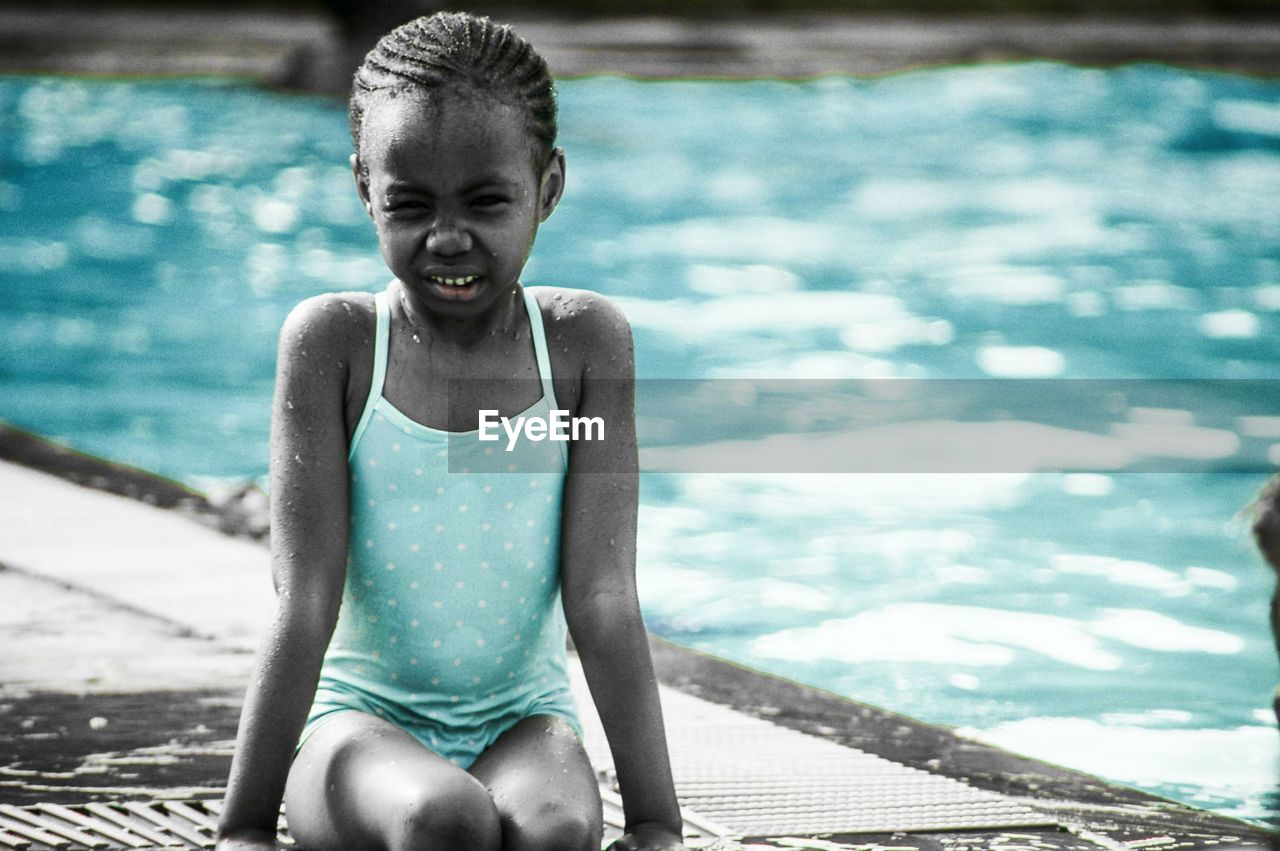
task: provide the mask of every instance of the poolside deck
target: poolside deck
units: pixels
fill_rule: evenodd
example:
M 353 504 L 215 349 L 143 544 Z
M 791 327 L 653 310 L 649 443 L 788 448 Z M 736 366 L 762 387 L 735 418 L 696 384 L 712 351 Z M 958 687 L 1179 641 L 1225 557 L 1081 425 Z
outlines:
M 118 834 L 130 823 L 145 819 L 134 842 L 148 842 L 145 825 L 180 828 L 168 838 L 191 847 L 210 844 L 210 816 L 222 792 L 253 645 L 269 614 L 271 597 L 265 548 L 258 542 L 216 531 L 216 513 L 202 498 L 164 480 L 61 450 L 30 435 L 0 426 L 0 576 L 0 640 L 7 649 L 0 662 L 0 847 L 44 848 L 37 834 L 56 828 L 64 847 L 131 847 Z M 691 839 L 703 848 L 734 849 L 768 842 L 785 847 L 1041 851 L 1060 848 L 1159 849 L 1201 848 L 1236 843 L 1260 849 L 1275 838 L 1256 828 L 960 738 L 950 731 L 653 640 L 677 783 Z M 608 835 L 617 836 L 622 817 L 602 731 L 588 710 L 588 748 L 601 779 Z M 591 707 L 580 672 L 575 672 L 582 706 Z

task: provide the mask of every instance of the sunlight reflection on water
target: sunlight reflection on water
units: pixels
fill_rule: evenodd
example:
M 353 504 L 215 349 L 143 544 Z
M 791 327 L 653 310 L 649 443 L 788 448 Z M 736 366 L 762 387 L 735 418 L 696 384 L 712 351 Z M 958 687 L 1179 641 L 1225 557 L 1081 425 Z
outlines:
M 544 227 L 526 280 L 600 289 L 622 304 L 635 329 L 639 374 L 652 377 L 981 378 L 993 376 L 1275 378 L 1280 355 L 1280 87 L 1275 82 L 1141 65 L 1107 71 L 1035 63 L 932 70 L 872 80 L 829 78 L 801 84 L 572 80 L 561 83 L 562 131 L 571 169 L 567 200 Z M 1234 515 L 1261 483 L 1260 475 L 1022 472 L 994 475 L 647 475 L 641 517 L 641 590 L 650 625 L 670 638 L 931 720 L 967 726 L 988 740 L 1236 814 L 1274 819 L 1275 738 L 1267 705 L 1278 672 L 1265 621 L 1271 582 Z M 1 416 L 84 449 L 195 482 L 245 478 L 263 473 L 276 332 L 290 305 L 322 289 L 376 289 L 387 278 L 345 162 L 350 146 L 342 105 L 214 81 L 112 82 L 27 78 L 0 80 L 4 170 L 0 170 Z M 1108 446 L 1160 429 L 1171 446 L 1221 448 L 1199 423 L 1128 421 Z M 1280 432 L 1255 411 L 1230 436 L 1280 447 Z

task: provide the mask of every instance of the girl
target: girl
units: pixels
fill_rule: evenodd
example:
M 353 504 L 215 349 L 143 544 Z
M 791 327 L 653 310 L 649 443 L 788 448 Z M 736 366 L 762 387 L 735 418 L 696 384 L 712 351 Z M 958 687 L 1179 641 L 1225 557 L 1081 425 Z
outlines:
M 350 113 L 356 152 L 351 160 L 357 188 L 395 280 L 379 295 L 337 294 L 308 299 L 291 312 L 281 334 L 271 443 L 272 557 L 279 607 L 246 699 L 219 832 L 218 851 L 271 848 L 282 795 L 292 832 L 306 849 L 599 849 L 602 823 L 598 786 L 583 748 L 566 672 L 565 629 L 571 630 L 614 756 L 628 823 L 615 849 L 683 848 L 655 681 L 634 585 L 637 483 L 631 338 L 626 320 L 606 299 L 585 291 L 525 288 L 518 282 L 539 225 L 553 212 L 565 185 L 564 154 L 555 144 L 555 102 L 545 61 L 508 27 L 453 12 L 412 21 L 382 38 L 356 74 Z M 554 409 L 603 421 L 607 439 L 558 441 L 477 442 L 477 425 L 484 410 L 547 420 Z

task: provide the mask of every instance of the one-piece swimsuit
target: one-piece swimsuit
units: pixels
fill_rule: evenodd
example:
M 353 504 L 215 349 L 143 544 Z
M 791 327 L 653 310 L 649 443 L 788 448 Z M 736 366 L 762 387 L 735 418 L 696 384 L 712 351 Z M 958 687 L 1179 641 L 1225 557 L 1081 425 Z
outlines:
M 383 396 L 390 332 L 388 292 L 375 295 L 376 317 L 372 385 L 349 450 L 350 492 L 348 563 L 339 617 L 322 665 L 315 699 L 298 745 L 338 711 L 355 710 L 373 714 L 406 730 L 425 746 L 465 768 L 502 735 L 527 716 L 547 714 L 564 718 L 580 736 L 582 730 L 567 674 L 566 631 L 559 582 L 560 522 L 567 451 L 565 442 L 520 440 L 507 452 L 505 439 L 481 444 L 473 432 L 452 432 L 425 426 L 404 414 Z M 556 406 L 542 314 L 532 294 L 522 287 L 543 395 L 522 416 L 547 418 Z M 480 453 L 472 470 L 466 452 Z

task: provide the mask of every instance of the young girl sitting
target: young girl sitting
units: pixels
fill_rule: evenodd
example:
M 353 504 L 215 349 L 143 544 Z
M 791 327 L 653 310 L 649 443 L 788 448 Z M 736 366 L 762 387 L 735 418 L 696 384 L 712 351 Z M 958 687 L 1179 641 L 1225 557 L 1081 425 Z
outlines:
M 273 848 L 278 807 L 284 797 L 291 832 L 308 851 L 372 849 L 599 849 L 602 829 L 600 793 L 586 753 L 566 671 L 565 628 L 571 631 L 614 757 L 628 825 L 614 849 L 683 848 L 655 680 L 634 583 L 637 487 L 632 346 L 628 324 L 608 300 L 587 291 L 524 288 L 518 280 L 539 226 L 555 209 L 565 185 L 564 154 L 555 144 L 555 100 L 545 61 L 510 28 L 464 14 L 442 13 L 408 23 L 382 38 L 357 73 L 350 108 L 355 183 L 394 279 L 382 294 L 329 294 L 305 300 L 290 314 L 281 333 L 271 442 L 272 560 L 279 607 L 246 698 L 219 833 L 218 850 Z M 554 421 L 553 410 L 603 422 L 591 439 L 478 442 L 480 418 L 489 413 Z

